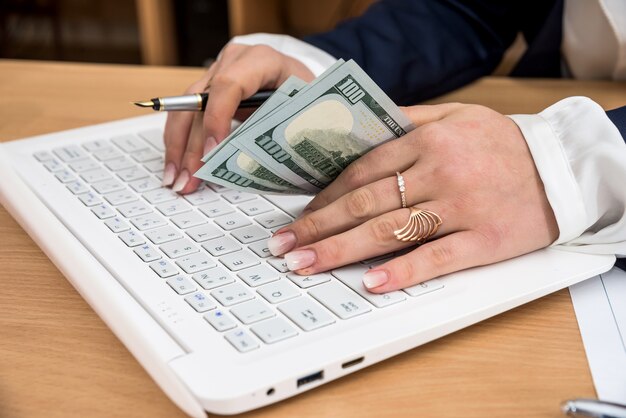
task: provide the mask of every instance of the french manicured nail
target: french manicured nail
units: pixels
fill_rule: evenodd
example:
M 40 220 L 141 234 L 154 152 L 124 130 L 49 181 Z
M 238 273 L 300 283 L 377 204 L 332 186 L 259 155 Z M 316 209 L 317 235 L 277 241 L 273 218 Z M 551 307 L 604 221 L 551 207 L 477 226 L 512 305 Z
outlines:
M 187 184 L 189 180 L 189 173 L 187 169 L 183 169 L 185 170 L 182 170 L 171 189 L 175 192 L 180 192 Z
M 295 246 L 296 242 L 296 237 L 294 233 L 290 231 L 285 231 L 287 232 L 280 233 L 273 236 L 267 241 L 268 248 L 274 256 L 278 256 L 283 254 L 290 250 Z
M 363 278 L 363 282 L 366 288 L 371 289 L 375 288 L 384 284 L 389 280 L 389 278 L 386 272 L 382 270 L 372 270 L 366 272 Z
M 162 186 L 168 186 L 172 184 L 175 178 L 176 174 L 176 166 L 171 162 L 167 164 L 165 168 L 162 182 Z
M 284 258 L 286 262 L 288 268 L 293 271 L 302 269 L 311 266 L 316 260 L 316 255 L 314 251 L 310 250 L 297 250 L 285 254 Z
M 205 155 L 214 148 L 217 144 L 217 142 L 215 138 L 213 137 L 208 137 L 206 141 L 204 146 L 203 155 Z

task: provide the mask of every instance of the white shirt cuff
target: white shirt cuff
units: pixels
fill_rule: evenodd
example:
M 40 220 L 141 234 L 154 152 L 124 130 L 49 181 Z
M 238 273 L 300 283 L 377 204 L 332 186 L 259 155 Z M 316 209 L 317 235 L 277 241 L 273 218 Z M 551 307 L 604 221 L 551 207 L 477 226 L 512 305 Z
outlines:
M 626 145 L 619 131 L 606 115 L 605 111 L 596 103 L 586 97 L 571 97 L 558 102 L 536 115 L 510 115 L 519 127 L 525 138 L 544 186 L 548 200 L 554 212 L 560 233 L 554 245 L 560 244 L 567 249 L 590 253 L 626 255 L 626 174 Z
M 324 51 L 312 45 L 287 35 L 281 35 L 262 33 L 253 34 L 233 37 L 230 42 L 239 44 L 250 45 L 266 45 L 271 47 L 284 54 L 301 62 L 317 77 L 329 67 L 336 62 L 336 58 Z

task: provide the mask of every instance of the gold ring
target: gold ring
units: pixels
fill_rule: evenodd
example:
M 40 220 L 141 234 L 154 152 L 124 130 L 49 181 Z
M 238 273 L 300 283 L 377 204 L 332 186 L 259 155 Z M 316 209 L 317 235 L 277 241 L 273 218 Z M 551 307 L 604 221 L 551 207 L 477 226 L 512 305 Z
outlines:
M 441 218 L 434 212 L 413 206 L 410 209 L 409 219 L 406 225 L 402 228 L 394 231 L 394 234 L 398 240 L 405 242 L 414 242 L 423 243 L 436 233 L 442 222 Z
M 399 172 L 396 172 L 397 179 L 397 183 L 401 198 L 401 205 L 402 209 L 407 207 L 406 202 L 406 198 L 405 191 L 406 191 L 404 178 L 403 177 Z

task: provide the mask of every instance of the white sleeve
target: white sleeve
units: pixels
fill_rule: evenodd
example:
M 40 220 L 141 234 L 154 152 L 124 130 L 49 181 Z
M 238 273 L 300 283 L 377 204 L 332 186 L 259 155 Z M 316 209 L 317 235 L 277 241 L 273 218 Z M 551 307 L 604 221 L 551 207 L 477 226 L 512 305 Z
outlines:
M 560 232 L 559 238 L 551 245 L 564 249 L 586 253 L 626 255 L 626 145 L 619 131 L 599 105 L 585 97 L 571 97 L 558 102 L 536 115 L 511 115 L 523 133 L 545 188 L 548 200 L 554 212 Z
M 284 54 L 293 58 L 301 62 L 317 77 L 329 67 L 336 62 L 336 58 L 324 51 L 310 44 L 287 35 L 281 35 L 261 33 L 233 37 L 230 42 L 239 44 L 250 45 L 258 45 L 260 44 L 269 46 Z

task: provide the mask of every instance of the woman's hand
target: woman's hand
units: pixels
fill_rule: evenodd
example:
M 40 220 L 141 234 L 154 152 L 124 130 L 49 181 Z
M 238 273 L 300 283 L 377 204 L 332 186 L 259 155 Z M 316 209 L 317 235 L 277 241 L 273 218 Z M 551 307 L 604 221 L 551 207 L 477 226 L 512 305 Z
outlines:
M 405 180 L 407 205 L 429 210 L 440 216 L 443 222 L 431 240 L 407 253 L 370 270 L 364 276 L 364 285 L 373 292 L 380 293 L 407 287 L 444 274 L 475 266 L 488 264 L 520 255 L 549 245 L 558 237 L 558 227 L 530 152 L 518 127 L 511 119 L 485 107 L 459 104 L 432 105 L 403 108 L 418 128 L 403 137 L 379 146 L 350 165 L 333 183 L 314 198 L 295 222 L 282 228 L 270 239 L 268 246 L 274 255 L 284 255 L 289 268 L 300 274 L 309 275 L 361 260 L 409 247 L 414 244 L 399 241 L 393 233 L 407 223 L 410 209 L 402 207 L 395 172 L 400 172 Z
M 251 96 L 259 90 L 277 88 L 292 74 L 306 81 L 311 81 L 315 77 L 302 63 L 267 46 L 261 45 L 252 46 L 235 44 L 227 44 L 221 52 L 216 62 L 211 66 L 203 77 L 188 88 L 186 94 L 209 91 L 209 98 L 204 113 L 192 112 L 172 112 L 168 114 L 164 136 L 166 150 L 163 186 L 173 185 L 173 190 L 185 194 L 196 190 L 201 180 L 191 176 L 202 166 L 201 158 L 230 133 L 231 121 L 236 115 L 240 101 Z

